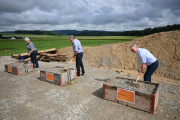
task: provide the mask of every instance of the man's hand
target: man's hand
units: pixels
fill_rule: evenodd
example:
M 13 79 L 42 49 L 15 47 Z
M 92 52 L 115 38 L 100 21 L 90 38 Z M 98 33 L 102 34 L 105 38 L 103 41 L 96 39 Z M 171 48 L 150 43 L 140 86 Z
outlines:
M 75 58 L 78 53 L 78 51 L 75 51 L 74 55 L 73 56 L 73 60 Z
M 142 76 L 144 74 L 141 72 L 138 74 Z
M 29 56 L 32 54 L 28 53 L 28 57 Z

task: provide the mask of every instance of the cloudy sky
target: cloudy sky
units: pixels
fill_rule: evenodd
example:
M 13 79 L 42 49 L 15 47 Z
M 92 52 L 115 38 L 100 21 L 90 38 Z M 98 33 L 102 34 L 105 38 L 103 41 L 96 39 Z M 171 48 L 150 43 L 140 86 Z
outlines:
M 0 0 L 0 31 L 5 30 L 66 30 L 68 29 L 73 30 L 103 30 L 110 31 L 133 30 L 138 30 L 150 27 L 162 26 L 176 24 L 180 24 L 180 0 Z

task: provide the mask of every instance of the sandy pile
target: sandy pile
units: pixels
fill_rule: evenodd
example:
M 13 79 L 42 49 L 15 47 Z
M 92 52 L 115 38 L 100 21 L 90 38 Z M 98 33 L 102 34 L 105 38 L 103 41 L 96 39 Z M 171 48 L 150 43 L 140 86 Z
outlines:
M 133 43 L 137 44 L 140 48 L 145 48 L 149 50 L 159 61 L 160 65 L 157 71 L 156 70 L 156 75 L 174 79 L 179 80 L 180 80 L 180 31 L 178 30 L 179 31 L 174 31 L 157 33 L 143 37 L 124 43 L 112 44 L 104 45 L 96 47 L 83 47 L 84 53 L 84 62 L 87 63 L 92 66 L 97 66 L 101 64 L 102 66 L 102 64 L 107 67 L 112 68 L 131 70 L 136 70 L 140 69 L 140 64 L 138 55 L 131 52 L 129 48 L 129 46 Z M 57 54 L 67 54 L 69 58 L 72 58 L 73 52 L 72 47 L 68 47 L 66 48 L 60 49 Z

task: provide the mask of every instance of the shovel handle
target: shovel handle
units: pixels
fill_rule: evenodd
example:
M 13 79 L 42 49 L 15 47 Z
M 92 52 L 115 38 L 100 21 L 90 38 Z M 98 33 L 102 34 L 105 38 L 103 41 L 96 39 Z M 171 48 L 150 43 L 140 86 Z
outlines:
M 141 76 L 140 74 L 136 80 L 136 83 L 138 81 Z
M 74 60 L 72 59 L 71 59 L 70 63 Z
M 73 59 L 71 59 L 70 63 L 63 69 L 67 69 L 70 64 L 72 63 Z

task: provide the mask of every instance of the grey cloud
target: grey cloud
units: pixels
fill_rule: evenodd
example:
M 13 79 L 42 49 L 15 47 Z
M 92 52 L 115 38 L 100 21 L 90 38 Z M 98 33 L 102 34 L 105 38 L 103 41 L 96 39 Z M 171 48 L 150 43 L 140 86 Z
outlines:
M 113 10 L 113 8 L 108 6 L 104 6 L 99 9 L 101 10 L 103 14 L 107 14 L 112 12 Z
M 32 6 L 32 2 L 28 0 L 27 1 L 23 0 L 14 0 L 16 1 L 10 0 L 1 0 L 0 3 L 0 13 L 5 12 L 16 13 L 20 13 L 26 10 L 31 9 L 33 8 L 30 6 Z
M 1 19 L 0 26 L 0 30 L 15 29 L 20 29 L 25 27 L 23 26 L 29 27 L 29 29 L 61 29 L 66 29 L 69 24 L 69 28 L 76 29 L 108 29 L 105 27 L 113 27 L 112 30 L 118 30 L 126 28 L 127 30 L 135 28 L 140 29 L 144 29 L 144 28 L 158 25 L 162 24 L 166 25 L 167 24 L 180 24 L 180 0 L 110 0 L 75 0 L 68 0 L 64 1 L 58 0 L 0 0 L 0 18 Z

